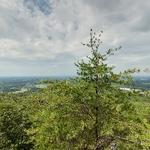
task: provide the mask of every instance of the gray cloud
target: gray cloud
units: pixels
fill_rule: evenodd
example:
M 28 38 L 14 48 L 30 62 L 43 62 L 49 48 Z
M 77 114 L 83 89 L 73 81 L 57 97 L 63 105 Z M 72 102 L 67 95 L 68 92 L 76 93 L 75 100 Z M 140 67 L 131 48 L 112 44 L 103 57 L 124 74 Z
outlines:
M 111 12 L 115 11 L 120 8 L 121 4 L 121 0 L 110 0 L 112 1 L 106 0 L 93 0 L 95 1 L 88 0 L 84 0 L 85 6 L 87 4 L 97 9 L 103 13 L 106 12 Z
M 74 62 L 89 54 L 89 50 L 86 49 L 79 43 L 87 41 L 90 28 L 92 28 L 96 31 L 105 30 L 102 39 L 104 43 L 101 47 L 103 53 L 105 48 L 123 46 L 122 50 L 115 56 L 110 59 L 109 63 L 114 64 L 118 66 L 118 70 L 125 69 L 129 67 L 136 67 L 148 68 L 150 63 L 150 45 L 149 47 L 150 39 L 150 21 L 149 17 L 150 11 L 150 0 L 140 0 L 74 0 L 12 0 L 1 0 L 0 5 L 0 69 L 3 74 L 19 74 L 21 68 L 23 74 L 28 75 L 38 75 L 71 74 L 75 74 Z
M 136 32 L 136 31 L 141 32 L 149 32 L 150 30 L 150 19 L 149 14 L 150 16 L 150 10 L 149 12 L 144 14 L 144 16 L 142 16 L 137 20 L 135 24 L 132 28 L 132 30 Z

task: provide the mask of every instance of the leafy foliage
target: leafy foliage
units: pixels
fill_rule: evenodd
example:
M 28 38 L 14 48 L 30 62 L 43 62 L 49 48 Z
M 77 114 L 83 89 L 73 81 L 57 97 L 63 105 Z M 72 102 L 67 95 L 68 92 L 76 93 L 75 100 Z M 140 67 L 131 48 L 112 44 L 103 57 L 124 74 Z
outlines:
M 140 70 L 134 69 L 130 69 L 123 72 L 117 73 L 114 72 L 114 67 L 107 64 L 107 59 L 121 48 L 107 50 L 105 54 L 100 54 L 99 47 L 101 43 L 101 36 L 102 32 L 98 35 L 91 30 L 89 42 L 83 45 L 91 49 L 91 55 L 86 58 L 86 60 L 82 60 L 76 63 L 78 76 L 76 79 L 60 81 L 50 81 L 47 88 L 37 92 L 29 92 L 21 94 L 4 94 L 0 96 L 0 149 L 17 149 L 56 150 L 101 150 L 106 149 L 136 150 L 149 149 L 150 147 L 150 123 L 150 111 L 149 94 L 142 94 L 134 90 L 128 91 L 119 88 L 132 82 L 132 74 Z
M 87 57 L 89 61 L 84 62 L 83 60 L 77 63 L 76 65 L 78 68 L 78 78 L 72 81 L 63 82 L 59 82 L 50 86 L 48 91 L 47 96 L 48 107 L 45 108 L 38 113 L 35 122 L 35 129 L 36 137 L 39 149 L 44 149 L 47 147 L 50 149 L 101 149 L 110 148 L 112 144 L 114 144 L 121 148 L 122 147 L 133 147 L 137 149 L 143 147 L 139 141 L 139 136 L 135 136 L 142 134 L 142 129 L 145 129 L 143 123 L 137 114 L 137 112 L 132 99 L 136 94 L 132 91 L 127 92 L 120 89 L 119 86 L 114 86 L 120 84 L 124 85 L 129 83 L 129 79 L 131 79 L 131 74 L 139 70 L 133 69 L 128 70 L 121 73 L 117 74 L 113 72 L 113 67 L 108 66 L 105 62 L 109 56 L 114 54 L 117 49 L 114 50 L 110 49 L 103 56 L 98 49 L 101 42 L 99 38 L 91 31 L 90 36 L 90 40 L 88 44 L 82 44 L 91 48 L 91 57 Z M 41 117 L 39 118 L 39 113 Z M 39 127 L 38 124 L 38 120 L 39 122 Z
M 27 150 L 31 149 L 33 146 L 33 144 L 29 141 L 29 137 L 25 131 L 31 127 L 31 123 L 28 119 L 26 115 L 24 114 L 24 110 L 20 108 L 19 109 L 14 106 L 13 106 L 9 104 L 0 104 L 0 141 L 0 149 L 14 149 L 21 150 L 19 149 Z

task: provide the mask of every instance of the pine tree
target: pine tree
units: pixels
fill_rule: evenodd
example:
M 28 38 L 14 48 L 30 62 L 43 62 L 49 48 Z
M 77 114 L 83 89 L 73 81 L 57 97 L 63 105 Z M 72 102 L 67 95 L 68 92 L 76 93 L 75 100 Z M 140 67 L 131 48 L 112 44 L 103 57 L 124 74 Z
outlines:
M 94 124 L 93 126 L 94 134 L 96 149 L 103 149 L 104 147 L 109 145 L 114 139 L 114 137 L 104 136 L 104 130 L 115 130 L 115 128 L 111 125 L 116 122 L 115 118 L 124 117 L 119 114 L 123 111 L 127 111 L 133 110 L 132 104 L 128 101 L 130 97 L 127 96 L 131 94 L 131 92 L 127 93 L 123 91 L 120 90 L 119 86 L 121 85 L 128 84 L 130 80 L 128 79 L 132 79 L 131 74 L 139 70 L 133 69 L 131 69 L 118 74 L 113 71 L 114 67 L 108 65 L 106 61 L 109 57 L 110 56 L 115 54 L 113 53 L 121 48 L 121 47 L 114 49 L 108 49 L 105 54 L 101 54 L 99 50 L 100 44 L 102 43 L 101 39 L 101 35 L 103 32 L 102 30 L 98 36 L 95 32 L 94 34 L 91 28 L 89 43 L 83 44 L 83 45 L 88 47 L 91 51 L 91 56 L 89 57 L 88 55 L 86 62 L 83 60 L 78 62 L 76 65 L 78 68 L 78 74 L 80 79 L 87 83 L 88 83 L 88 87 L 93 87 L 93 96 L 89 104 L 89 100 L 85 101 L 85 105 L 87 105 L 86 107 L 91 110 L 94 120 L 93 119 Z M 122 108 L 118 112 L 117 108 L 122 104 Z M 102 144 L 97 144 L 100 142 Z M 108 128 L 105 127 L 108 126 Z

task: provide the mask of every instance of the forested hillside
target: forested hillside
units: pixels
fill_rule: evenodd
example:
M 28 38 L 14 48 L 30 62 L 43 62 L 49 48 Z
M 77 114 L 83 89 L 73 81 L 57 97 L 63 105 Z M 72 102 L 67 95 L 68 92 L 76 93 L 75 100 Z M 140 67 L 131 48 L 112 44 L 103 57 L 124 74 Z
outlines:
M 0 149 L 5 150 L 28 150 L 32 149 L 39 150 L 116 150 L 114 149 L 123 150 L 150 150 L 150 96 L 149 91 L 145 92 L 141 92 L 134 90 L 127 91 L 120 88 L 120 86 L 126 86 L 132 83 L 132 74 L 140 71 L 137 69 L 131 69 L 118 73 L 114 73 L 114 67 L 108 65 L 107 60 L 109 56 L 114 55 L 115 51 L 119 50 L 120 48 L 106 50 L 104 54 L 100 53 L 99 48 L 101 41 L 102 30 L 100 34 L 96 34 L 91 29 L 89 41 L 83 46 L 87 46 L 90 49 L 91 53 L 86 60 L 82 60 L 76 63 L 78 76 L 74 79 L 49 82 L 48 87 L 35 92 L 27 91 L 29 92 L 14 94 L 16 93 L 4 93 L 0 95 Z

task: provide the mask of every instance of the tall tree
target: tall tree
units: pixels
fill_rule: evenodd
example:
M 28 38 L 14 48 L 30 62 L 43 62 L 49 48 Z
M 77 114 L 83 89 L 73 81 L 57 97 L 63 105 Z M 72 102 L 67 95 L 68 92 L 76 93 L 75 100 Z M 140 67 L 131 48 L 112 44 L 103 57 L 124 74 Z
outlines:
M 95 144 L 97 148 L 95 149 L 103 149 L 104 147 L 109 145 L 115 139 L 114 137 L 104 136 L 104 131 L 107 130 L 107 131 L 111 130 L 113 131 L 117 129 L 117 127 L 113 126 L 113 123 L 116 124 L 116 121 L 120 121 L 119 118 L 123 121 L 123 117 L 122 113 L 125 112 L 127 113 L 132 110 L 133 112 L 133 106 L 129 100 L 129 96 L 133 92 L 127 92 L 120 90 L 119 86 L 122 85 L 128 84 L 131 79 L 132 79 L 131 74 L 138 70 L 134 69 L 130 69 L 118 74 L 113 71 L 114 67 L 108 65 L 106 61 L 107 60 L 109 56 L 114 55 L 114 52 L 120 49 L 121 47 L 113 49 L 108 49 L 105 54 L 101 54 L 99 50 L 100 44 L 102 43 L 101 38 L 102 31 L 97 36 L 95 32 L 93 32 L 91 28 L 90 37 L 90 41 L 89 39 L 88 43 L 82 45 L 89 47 L 91 51 L 91 56 L 86 58 L 88 59 L 86 62 L 82 60 L 75 65 L 78 67 L 78 74 L 80 79 L 87 83 L 88 83 L 88 87 L 86 88 L 93 87 L 93 94 L 91 99 L 90 97 L 90 101 L 86 100 L 84 101 L 86 106 L 92 113 L 94 119 L 93 122 L 94 122 L 92 130 L 94 130 Z M 126 126 L 122 131 L 122 134 L 124 129 L 127 131 L 127 130 Z M 119 134 L 119 131 L 115 133 L 115 134 Z M 120 107 L 120 110 L 118 110 L 118 107 Z M 128 133 L 125 133 L 125 137 L 126 135 Z

